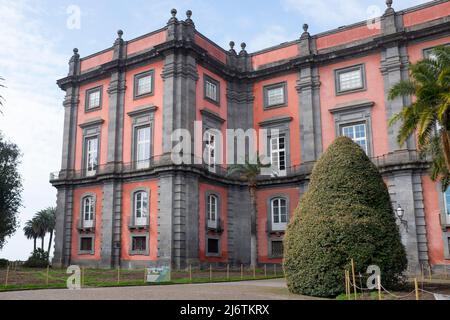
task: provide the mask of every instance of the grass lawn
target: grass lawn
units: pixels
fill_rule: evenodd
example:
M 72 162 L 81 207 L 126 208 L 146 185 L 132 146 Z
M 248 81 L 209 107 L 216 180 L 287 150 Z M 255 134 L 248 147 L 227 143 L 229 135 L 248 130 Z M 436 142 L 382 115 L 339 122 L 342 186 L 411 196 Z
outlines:
M 108 287 L 133 286 L 164 285 L 177 284 L 202 283 L 253 280 L 271 279 L 283 277 L 280 273 L 276 274 L 273 270 L 256 269 L 255 273 L 249 269 L 244 269 L 241 275 L 241 270 L 231 269 L 227 275 L 227 270 L 206 270 L 192 269 L 192 278 L 190 278 L 189 270 L 173 271 L 171 275 L 171 281 L 169 282 L 155 284 L 145 282 L 145 269 L 133 270 L 117 270 L 93 269 L 83 268 L 81 280 L 83 288 Z M 11 268 L 8 273 L 8 278 L 6 283 L 7 269 L 0 269 L 0 292 L 20 290 L 51 289 L 60 289 L 67 288 L 66 282 L 70 274 L 66 274 L 66 269 L 55 269 L 49 268 L 47 277 L 47 269 L 35 269 L 18 267 L 17 269 Z

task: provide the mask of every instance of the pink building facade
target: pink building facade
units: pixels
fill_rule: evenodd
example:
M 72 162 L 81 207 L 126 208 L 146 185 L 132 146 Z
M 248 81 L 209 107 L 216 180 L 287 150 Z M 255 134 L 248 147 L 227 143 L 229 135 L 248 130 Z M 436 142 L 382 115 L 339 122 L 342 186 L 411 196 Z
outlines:
M 56 239 L 54 265 L 78 264 L 107 268 L 117 266 L 127 268 L 163 265 L 183 267 L 189 264 L 248 264 L 250 260 L 250 199 L 245 183 L 226 175 L 226 164 L 215 163 L 220 153 L 225 160 L 229 154 L 226 129 L 277 129 L 280 134 L 268 137 L 267 150 L 279 174 L 260 177 L 257 195 L 257 230 L 258 264 L 278 264 L 282 262 L 284 231 L 307 186 L 312 167 L 321 154 L 337 136 L 348 135 L 363 148 L 378 167 L 388 185 L 394 209 L 400 205 L 405 211 L 404 222 L 398 221 L 411 270 L 430 265 L 437 272 L 450 263 L 450 193 L 442 193 L 439 184 L 431 181 L 427 174 L 428 163 L 419 159 L 413 137 L 402 147 L 396 141 L 398 127 L 388 128 L 388 119 L 410 101 L 410 97 L 388 101 L 387 92 L 399 80 L 408 78 L 408 65 L 423 58 L 435 46 L 450 43 L 450 1 L 435 1 L 397 12 L 389 4 L 384 15 L 374 24 L 365 21 L 316 35 L 309 34 L 307 24 L 299 39 L 254 53 L 247 53 L 245 43 L 237 53 L 232 42 L 228 51 L 223 49 L 197 31 L 188 10 L 185 21 L 177 19 L 175 10 L 166 27 L 126 42 L 120 30 L 113 47 L 82 59 L 75 49 L 67 76 L 57 82 L 66 93 L 62 161 L 61 171 L 51 176 L 51 182 L 58 190 Z M 195 137 L 194 121 L 201 121 L 203 133 L 208 132 L 202 146 L 211 155 L 204 164 L 175 164 L 171 156 L 174 145 L 170 135 L 177 129 L 186 129 Z M 223 137 L 223 145 L 218 144 L 220 133 Z M 190 141 L 193 150 L 197 149 L 194 141 Z

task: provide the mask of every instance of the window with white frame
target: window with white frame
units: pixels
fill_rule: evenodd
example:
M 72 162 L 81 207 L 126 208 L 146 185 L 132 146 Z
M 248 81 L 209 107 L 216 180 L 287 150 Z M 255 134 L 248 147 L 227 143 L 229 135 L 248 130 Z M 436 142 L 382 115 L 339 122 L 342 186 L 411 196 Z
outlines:
M 208 195 L 207 200 L 207 224 L 208 228 L 215 229 L 217 229 L 218 225 L 218 197 L 215 195 Z
M 219 82 L 207 76 L 205 76 L 204 81 L 204 92 L 205 98 L 211 100 L 216 103 L 218 103 L 220 99 L 220 87 Z
M 357 124 L 347 125 L 342 127 L 342 135 L 347 137 L 351 139 L 356 143 L 368 154 L 367 132 L 366 124 L 364 123 L 359 123 L 361 124 Z
M 450 225 L 450 188 L 447 188 L 447 189 L 444 194 L 445 210 L 445 219 L 446 223 Z
M 356 66 L 338 70 L 336 70 L 337 92 L 338 93 L 362 89 L 364 88 L 364 76 L 363 65 Z
M 138 191 L 134 193 L 134 224 L 137 226 L 147 226 L 148 224 L 148 193 L 145 191 Z
M 96 88 L 90 89 L 86 91 L 86 110 L 95 109 L 100 107 L 101 105 L 101 87 Z
M 209 171 L 214 172 L 216 171 L 216 143 L 217 143 L 215 134 L 209 131 L 206 131 L 205 134 L 205 160 L 208 167 Z
M 270 151 L 272 168 L 278 171 L 278 172 L 282 172 L 286 170 L 286 139 L 285 135 L 279 135 L 270 138 Z
M 154 72 L 152 71 L 146 71 L 148 72 L 141 73 L 137 75 L 135 75 L 134 86 L 134 92 L 135 98 L 136 98 L 149 95 L 153 93 L 153 78 Z
M 277 106 L 281 106 L 285 104 L 286 104 L 286 84 L 284 83 L 278 83 L 280 84 L 270 85 L 265 87 L 264 90 L 264 94 L 265 108 L 268 108 Z
M 135 157 L 136 167 L 139 169 L 148 168 L 150 164 L 151 150 L 151 130 L 150 126 L 140 127 L 136 128 L 135 137 Z
M 86 175 L 91 176 L 96 174 L 96 172 L 98 165 L 98 137 L 89 137 L 91 138 L 86 138 L 85 143 L 85 165 Z
M 276 198 L 271 200 L 271 211 L 272 227 L 272 231 L 282 231 L 286 230 L 287 222 L 288 220 L 287 201 L 285 198 Z
M 87 196 L 83 198 L 82 205 L 82 224 L 83 228 L 92 228 L 94 225 L 95 208 L 95 204 L 94 197 L 92 196 Z

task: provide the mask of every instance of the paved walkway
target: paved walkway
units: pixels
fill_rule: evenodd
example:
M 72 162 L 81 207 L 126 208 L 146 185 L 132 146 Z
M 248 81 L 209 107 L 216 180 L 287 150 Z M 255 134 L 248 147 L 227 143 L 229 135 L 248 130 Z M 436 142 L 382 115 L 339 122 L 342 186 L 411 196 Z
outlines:
M 313 299 L 309 297 L 290 294 L 287 289 L 285 281 L 281 279 L 267 280 L 207 284 L 166 285 L 156 286 L 134 287 L 108 288 L 97 288 L 76 290 L 56 289 L 27 291 L 7 292 L 0 293 L 0 300 L 107 300 L 111 299 L 116 300 L 184 300 L 184 299 L 193 300 L 302 300 Z

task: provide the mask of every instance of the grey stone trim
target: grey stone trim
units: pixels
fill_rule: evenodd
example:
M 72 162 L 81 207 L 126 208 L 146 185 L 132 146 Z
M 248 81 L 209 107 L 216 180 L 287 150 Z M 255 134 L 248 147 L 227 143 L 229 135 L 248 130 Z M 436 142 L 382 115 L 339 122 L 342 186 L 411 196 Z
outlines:
M 288 101 L 287 82 L 285 81 L 277 83 L 268 85 L 267 85 L 263 87 L 263 93 L 264 109 L 271 109 L 275 108 L 284 107 L 288 105 Z M 283 89 L 283 93 L 284 99 L 282 103 L 274 105 L 269 105 L 268 100 L 268 94 L 269 90 L 278 88 L 280 87 L 284 88 Z
M 100 161 L 101 139 L 101 126 L 105 120 L 99 120 L 94 120 L 82 125 L 83 131 L 82 138 L 82 157 L 81 162 L 82 160 L 81 167 L 85 175 L 86 173 L 86 140 L 91 139 L 97 138 L 97 167 Z
M 103 96 L 103 85 L 101 85 L 86 90 L 85 93 L 85 113 L 96 111 L 100 110 L 102 108 Z M 94 107 L 90 107 L 89 104 L 89 95 L 97 91 L 99 91 L 100 95 L 99 102 L 99 106 Z
M 92 197 L 94 202 L 93 223 L 93 228 L 88 230 L 89 231 L 91 232 L 95 230 L 95 224 L 97 219 L 96 218 L 97 212 L 96 208 L 97 198 L 96 194 L 91 192 L 86 192 L 81 195 L 79 202 L 80 205 L 79 220 L 78 222 L 79 230 L 84 231 L 86 230 L 86 229 L 83 224 L 84 220 L 84 199 L 88 197 Z
M 79 124 L 79 127 L 83 129 L 89 129 L 89 127 L 93 127 L 102 125 L 105 121 L 103 119 L 99 118 L 94 118 L 96 119 L 91 119 L 87 121 L 84 123 Z
M 221 221 L 221 210 L 222 200 L 220 194 L 214 191 L 209 190 L 205 192 L 205 229 L 206 231 L 211 230 L 215 232 L 221 232 Z M 215 196 L 217 200 L 216 217 L 217 222 L 217 226 L 214 228 L 210 228 L 208 225 L 208 198 L 211 196 Z
M 147 105 L 139 107 L 138 107 L 131 111 L 126 114 L 131 117 L 135 117 L 140 116 L 144 114 L 153 113 L 157 111 L 158 109 L 158 107 L 153 105 Z
M 69 170 L 73 170 L 75 166 L 75 156 L 76 138 L 77 122 L 77 118 L 79 99 L 79 86 L 73 86 L 68 88 L 67 87 L 65 99 L 63 104 L 65 109 L 64 116 L 64 125 L 62 154 L 61 169 L 62 171 Z
M 221 239 L 220 236 L 216 235 L 206 234 L 205 241 L 205 253 L 206 257 L 221 257 L 222 255 L 221 243 Z M 208 244 L 208 240 L 210 239 L 219 241 L 218 242 L 218 253 L 213 253 L 209 252 Z
M 336 138 L 337 137 L 342 135 L 342 128 L 346 126 L 351 125 L 362 123 L 366 125 L 367 142 L 368 156 L 372 156 L 374 154 L 374 150 L 372 134 L 372 130 L 371 109 L 373 107 L 374 103 L 370 101 L 363 101 L 359 100 L 357 101 L 349 102 L 344 104 L 338 105 L 329 111 L 334 115 L 335 129 Z
M 156 107 L 152 106 L 148 107 L 140 108 L 128 113 L 129 116 L 132 117 L 132 133 L 131 138 L 132 136 L 131 147 L 131 158 L 134 163 L 137 161 L 136 148 L 136 143 L 137 139 L 136 138 L 137 130 L 141 128 L 148 127 L 150 128 L 150 160 L 154 154 L 154 112 L 156 111 Z
M 150 255 L 150 251 L 149 246 L 150 248 L 149 239 L 149 233 L 130 233 L 129 238 L 130 236 L 130 241 L 129 254 L 130 256 L 134 256 L 138 255 L 143 256 L 148 256 Z M 145 237 L 146 239 L 146 249 L 145 251 L 133 250 L 132 245 L 133 247 L 133 238 L 135 238 L 136 237 Z
M 306 66 L 300 70 L 296 88 L 298 93 L 298 110 L 300 117 L 300 122 L 299 124 L 301 133 L 300 138 L 301 157 L 302 162 L 308 162 L 317 160 L 320 156 L 322 152 L 322 137 L 320 103 L 320 87 L 319 72 L 317 67 Z
M 199 110 L 203 117 L 203 121 L 208 127 L 212 127 L 220 129 L 220 127 L 226 120 L 224 119 L 218 114 L 205 108 Z
M 123 146 L 123 127 L 124 115 L 125 93 L 126 88 L 125 77 L 125 72 L 121 71 L 112 73 L 110 84 L 108 90 L 109 97 L 108 116 L 108 127 L 107 164 L 114 164 L 122 161 L 123 154 L 122 150 Z
M 72 229 L 73 205 L 73 188 L 69 186 L 69 187 L 58 188 L 57 197 L 56 215 L 55 238 L 54 253 L 52 263 L 53 266 L 58 267 L 68 266 L 71 262 L 71 251 Z
M 269 236 L 267 240 L 268 242 L 268 247 L 267 245 L 268 251 L 268 258 L 271 259 L 279 259 L 284 257 L 282 255 L 278 256 L 279 255 L 273 255 L 272 244 L 275 241 L 279 241 L 283 242 L 284 240 L 284 236 L 282 235 L 272 235 L 274 236 Z
M 365 64 L 363 63 L 364 64 L 360 64 L 337 69 L 334 70 L 335 87 L 335 91 L 337 96 L 361 91 L 366 91 L 367 89 L 367 85 L 365 69 Z M 355 70 L 359 70 L 361 74 L 362 83 L 362 87 L 346 90 L 341 89 L 339 78 L 340 74 L 348 72 L 355 71 Z
M 450 231 L 445 231 L 447 232 L 443 232 L 444 251 L 444 257 L 445 259 L 450 260 Z
M 134 189 L 133 189 L 129 195 L 130 197 L 130 206 L 131 210 L 130 215 L 130 220 L 128 224 L 130 228 L 136 228 L 135 214 L 134 210 L 135 206 L 135 194 L 139 192 L 145 192 L 147 195 L 147 200 L 148 202 L 146 215 L 147 219 L 147 227 L 150 227 L 150 222 L 151 202 L 151 193 L 149 188 L 143 187 L 139 187 Z
M 221 88 L 220 83 L 219 81 L 206 74 L 204 74 L 203 81 L 203 95 L 204 99 L 220 107 Z M 209 82 L 215 85 L 216 87 L 216 99 L 212 99 L 206 96 L 206 82 Z
M 284 235 L 285 230 L 272 230 L 272 201 L 276 199 L 282 199 L 286 200 L 287 216 L 287 222 L 286 227 L 290 220 L 291 207 L 290 209 L 290 200 L 288 195 L 281 193 L 279 194 L 274 194 L 267 198 L 266 202 L 267 216 L 267 222 L 266 231 L 268 235 L 269 239 L 273 233 L 283 233 Z
M 92 233 L 87 234 L 81 233 L 78 236 L 78 254 L 81 255 L 94 255 L 95 253 L 95 234 L 90 234 Z M 91 239 L 92 243 L 92 250 L 81 250 L 81 242 L 83 238 L 86 238 Z
M 283 125 L 285 126 L 289 124 L 286 124 L 290 122 L 294 119 L 290 116 L 278 116 L 280 117 L 275 117 L 267 119 L 258 123 L 259 126 L 264 128 L 269 127 L 275 127 L 279 125 Z
M 424 48 L 422 51 L 424 59 L 425 58 L 429 58 L 430 55 L 432 50 L 438 46 L 432 46 L 434 47 Z M 445 43 L 447 44 L 441 44 L 445 46 L 450 46 L 450 43 Z
M 153 96 L 155 91 L 154 87 L 155 85 L 155 73 L 154 69 L 150 69 L 152 70 L 145 71 L 134 75 L 133 90 L 133 94 L 134 100 L 150 96 Z M 149 93 L 139 94 L 138 93 L 138 82 L 141 78 L 148 77 L 146 76 L 150 76 L 152 80 L 151 79 L 152 88 L 151 86 L 151 91 Z
M 174 196 L 174 178 L 173 174 L 169 174 L 160 176 L 158 187 L 158 259 L 162 265 L 172 265 L 173 243 L 173 232 L 174 224 L 173 226 Z
M 113 266 L 118 262 L 118 258 L 117 254 L 120 253 L 120 231 L 121 217 L 117 215 L 121 210 L 121 205 L 118 201 L 118 196 L 121 196 L 121 185 L 114 181 L 106 181 L 103 185 L 102 208 L 101 239 L 101 265 L 107 268 Z

